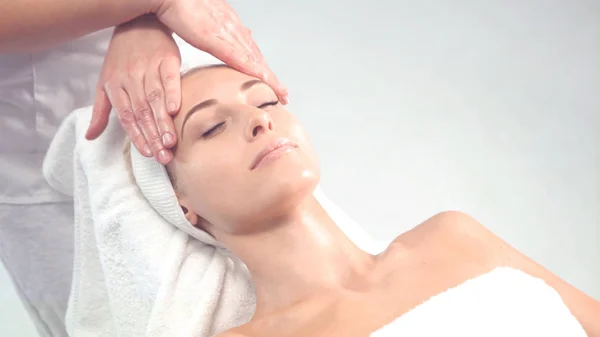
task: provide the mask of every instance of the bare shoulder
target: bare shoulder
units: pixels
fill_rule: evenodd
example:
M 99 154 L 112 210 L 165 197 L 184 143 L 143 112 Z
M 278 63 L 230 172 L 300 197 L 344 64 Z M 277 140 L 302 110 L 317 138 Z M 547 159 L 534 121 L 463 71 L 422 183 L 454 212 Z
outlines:
M 502 265 L 512 250 L 509 245 L 484 227 L 480 222 L 465 213 L 456 211 L 445 211 L 431 217 L 395 239 L 391 246 L 400 249 L 405 249 L 416 254 L 424 254 L 431 256 L 441 254 L 447 257 L 453 256 L 464 261 L 478 260 L 485 261 L 489 266 Z
M 491 270 L 496 267 L 509 267 L 520 270 L 532 276 L 543 280 L 558 292 L 566 304 L 584 327 L 589 336 L 600 337 L 600 321 L 594 318 L 600 316 L 600 303 L 569 284 L 504 241 L 472 217 L 462 212 L 449 211 L 436 214 L 411 230 L 399 236 L 389 247 L 398 251 L 406 251 L 411 263 L 407 267 L 413 269 L 423 265 L 431 264 L 437 266 L 435 271 L 428 271 L 427 276 L 434 275 L 442 280 L 455 277 L 455 281 L 468 279 Z M 440 273 L 437 269 L 443 269 Z
M 434 233 L 445 236 L 452 240 L 465 239 L 469 239 L 478 241 L 483 240 L 489 240 L 497 237 L 489 231 L 479 222 L 476 219 L 465 213 L 457 211 L 445 211 L 435 215 L 426 220 L 415 228 L 418 231 L 428 232 L 429 234 Z
M 465 238 L 480 239 L 482 236 L 490 234 L 479 222 L 465 213 L 457 211 L 445 211 L 437 214 L 429 218 L 409 231 L 399 236 L 397 240 L 401 241 L 418 237 L 422 239 L 424 236 L 439 235 L 449 236 L 449 239 Z

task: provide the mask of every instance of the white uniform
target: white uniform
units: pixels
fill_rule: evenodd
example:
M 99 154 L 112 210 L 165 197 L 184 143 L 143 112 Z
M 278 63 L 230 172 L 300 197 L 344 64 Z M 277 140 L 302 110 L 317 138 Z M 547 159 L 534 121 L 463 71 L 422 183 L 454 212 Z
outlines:
M 110 28 L 43 52 L 16 54 L 0 54 L 0 258 L 13 280 L 15 287 L 42 336 L 66 336 L 64 320 L 71 285 L 73 256 L 73 211 L 71 198 L 54 191 L 46 182 L 42 174 L 42 161 L 50 142 L 63 118 L 76 108 L 93 104 L 95 88 L 111 34 Z

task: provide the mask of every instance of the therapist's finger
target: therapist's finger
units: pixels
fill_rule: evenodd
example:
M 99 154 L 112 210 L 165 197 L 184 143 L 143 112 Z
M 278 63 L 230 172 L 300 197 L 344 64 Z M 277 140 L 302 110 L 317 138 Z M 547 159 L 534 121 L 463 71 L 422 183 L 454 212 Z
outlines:
M 243 26 L 235 14 L 231 14 L 235 16 L 215 24 L 223 26 L 214 29 L 220 33 L 206 39 L 206 51 L 238 71 L 260 79 L 270 86 L 274 91 L 283 104 L 287 104 L 287 99 L 288 91 L 279 81 L 267 64 L 259 48 L 251 36 L 250 30 Z
M 240 24 L 239 28 L 231 32 L 232 45 L 238 61 L 243 71 L 252 75 L 260 79 L 272 88 L 282 103 L 286 104 L 288 103 L 287 99 L 288 91 L 281 83 L 268 65 L 258 46 L 252 37 L 249 29 Z
M 140 128 L 138 127 L 136 118 L 133 111 L 130 98 L 126 91 L 121 87 L 115 87 L 113 88 L 105 88 L 105 91 L 109 98 L 113 107 L 116 111 L 119 121 L 131 141 L 139 152 L 146 157 L 152 157 L 153 154 Z
M 97 89 L 90 124 L 87 131 L 85 136 L 87 140 L 91 140 L 95 139 L 105 130 L 109 120 L 110 111 L 112 107 L 104 89 L 101 87 Z
M 157 127 L 154 113 L 148 101 L 144 85 L 141 81 L 136 80 L 134 81 L 127 81 L 129 82 L 126 88 L 128 94 L 131 100 L 131 105 L 137 124 L 141 130 L 143 135 L 153 154 L 160 163 L 166 164 L 172 159 L 170 151 L 164 147 L 159 131 Z
M 246 40 L 239 36 L 234 36 L 242 33 L 236 32 L 231 38 L 229 51 L 224 51 L 224 57 L 227 63 L 237 70 L 257 78 L 261 80 L 271 87 L 282 103 L 287 104 L 288 91 L 280 82 L 276 76 L 267 64 L 258 47 L 252 39 Z
M 174 115 L 179 112 L 181 103 L 181 79 L 180 68 L 181 66 L 180 59 L 176 57 L 163 59 L 160 65 L 160 76 L 165 94 L 168 112 L 170 115 Z
M 174 137 L 175 133 L 172 117 L 168 114 L 166 104 L 164 88 L 160 76 L 158 67 L 157 65 L 156 69 L 150 70 L 145 74 L 145 87 L 146 97 L 154 115 L 157 128 L 161 138 L 162 145 L 167 148 L 172 147 L 175 143 L 175 139 Z

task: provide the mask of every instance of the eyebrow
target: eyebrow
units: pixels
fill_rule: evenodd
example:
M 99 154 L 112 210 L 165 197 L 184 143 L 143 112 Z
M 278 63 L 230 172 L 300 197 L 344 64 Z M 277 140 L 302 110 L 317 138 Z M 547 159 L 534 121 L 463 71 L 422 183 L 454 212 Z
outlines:
M 249 89 L 255 85 L 258 84 L 263 83 L 263 82 L 257 79 L 253 79 L 255 80 L 250 80 L 244 83 L 240 86 L 240 91 L 245 91 Z
M 202 109 L 207 108 L 214 105 L 219 102 L 215 99 L 209 99 L 199 103 L 194 106 L 187 112 L 182 124 L 182 139 L 185 130 L 184 128 L 187 121 L 194 113 Z M 263 83 L 265 83 L 257 79 L 253 79 L 243 83 L 240 87 L 240 91 L 246 91 L 254 86 L 254 85 Z

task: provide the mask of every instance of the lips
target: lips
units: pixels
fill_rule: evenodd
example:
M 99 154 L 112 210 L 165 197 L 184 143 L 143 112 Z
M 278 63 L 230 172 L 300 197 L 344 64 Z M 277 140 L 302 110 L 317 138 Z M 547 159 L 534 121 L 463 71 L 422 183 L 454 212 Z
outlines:
M 255 158 L 249 170 L 253 170 L 259 166 L 266 159 L 274 156 L 276 154 L 296 147 L 298 146 L 286 138 L 280 138 L 270 143 L 262 150 L 258 154 Z

